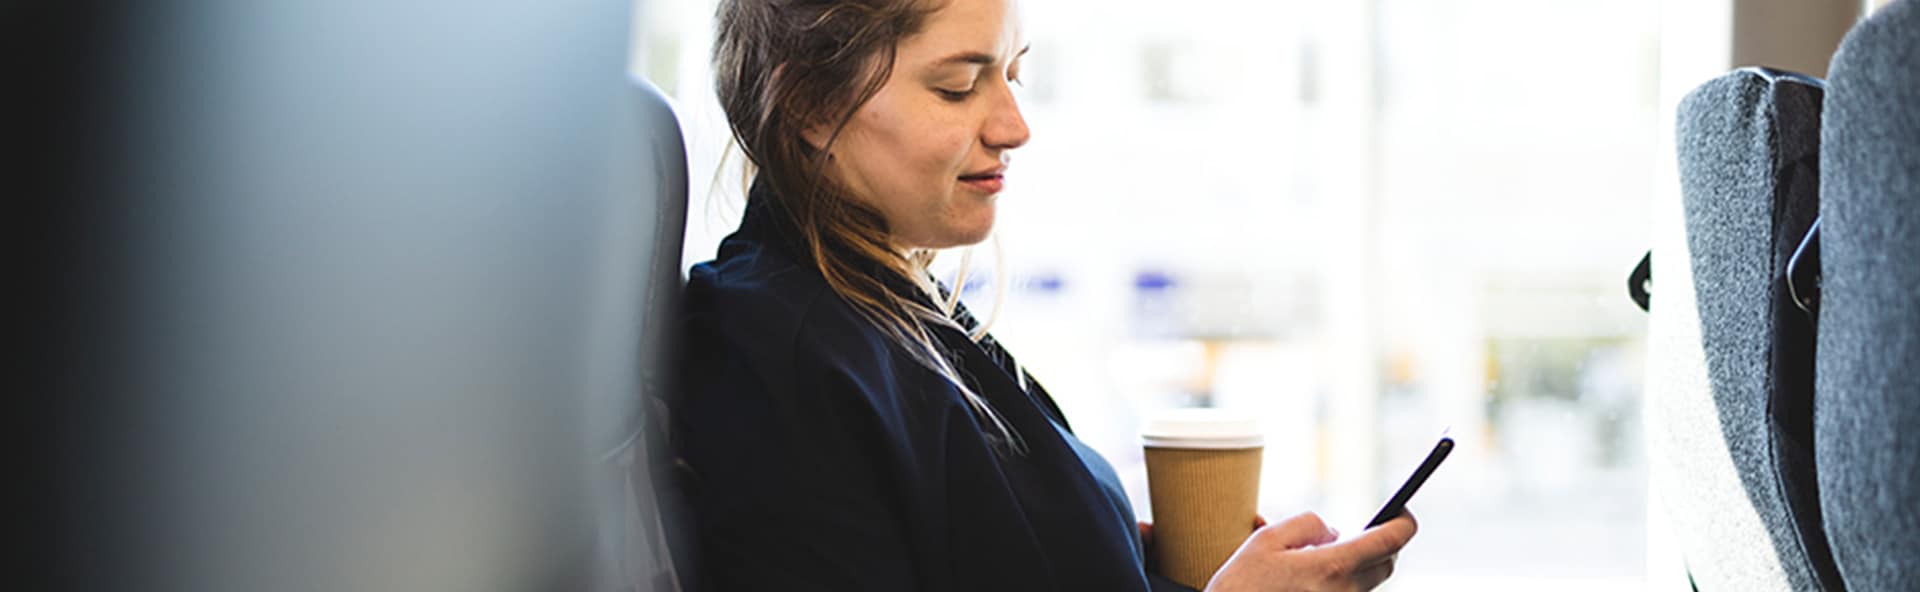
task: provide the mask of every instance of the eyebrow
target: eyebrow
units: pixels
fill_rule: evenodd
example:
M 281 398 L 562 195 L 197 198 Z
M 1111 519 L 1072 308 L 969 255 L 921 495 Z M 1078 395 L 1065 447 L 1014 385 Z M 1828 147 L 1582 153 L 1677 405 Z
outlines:
M 951 55 L 936 62 L 934 66 L 944 66 L 957 63 L 983 65 L 989 65 L 995 62 L 995 57 L 985 53 L 974 51 L 968 51 Z M 1017 52 L 1014 59 L 1018 59 L 1029 51 L 1033 47 L 1029 44 Z

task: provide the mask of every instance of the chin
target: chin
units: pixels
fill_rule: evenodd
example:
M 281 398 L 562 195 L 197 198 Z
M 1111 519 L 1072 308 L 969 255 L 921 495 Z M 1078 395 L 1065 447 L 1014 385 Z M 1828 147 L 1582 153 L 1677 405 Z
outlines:
M 965 229 L 957 228 L 949 229 L 940 235 L 937 240 L 930 241 L 922 247 L 933 249 L 944 249 L 971 246 L 983 242 L 991 233 L 991 225 L 975 229 L 969 228 Z
M 932 220 L 927 232 L 921 235 L 925 240 L 921 248 L 942 249 L 975 245 L 987 239 L 991 234 L 995 221 L 995 208 L 990 202 L 960 211 L 950 210 L 941 218 Z
M 970 246 L 978 244 L 986 240 L 991 233 L 990 227 L 975 233 L 970 233 L 963 236 L 954 246 Z
M 994 224 L 994 212 L 992 207 L 988 206 L 985 211 L 975 216 L 969 223 L 953 229 L 950 238 L 954 239 L 954 246 L 968 246 L 977 244 L 986 240 L 991 234 Z

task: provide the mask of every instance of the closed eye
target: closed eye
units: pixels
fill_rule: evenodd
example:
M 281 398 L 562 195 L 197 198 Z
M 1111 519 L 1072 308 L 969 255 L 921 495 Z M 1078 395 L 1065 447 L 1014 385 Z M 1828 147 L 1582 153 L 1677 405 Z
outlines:
M 934 90 L 945 100 L 952 102 L 959 102 L 963 101 L 975 92 L 971 88 L 963 90 L 957 91 L 940 88 Z

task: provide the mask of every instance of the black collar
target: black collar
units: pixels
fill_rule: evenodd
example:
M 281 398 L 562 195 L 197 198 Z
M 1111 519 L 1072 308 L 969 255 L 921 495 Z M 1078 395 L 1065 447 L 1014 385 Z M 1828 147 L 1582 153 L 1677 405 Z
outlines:
M 763 176 L 755 179 L 750 187 L 746 207 L 741 224 L 734 237 L 759 242 L 778 250 L 795 262 L 817 273 L 817 264 L 794 218 L 784 204 L 783 198 Z M 911 281 L 890 270 L 880 262 L 857 254 L 845 245 L 830 243 L 825 248 L 849 255 L 860 271 L 879 280 L 893 293 L 931 307 L 936 306 L 931 298 Z

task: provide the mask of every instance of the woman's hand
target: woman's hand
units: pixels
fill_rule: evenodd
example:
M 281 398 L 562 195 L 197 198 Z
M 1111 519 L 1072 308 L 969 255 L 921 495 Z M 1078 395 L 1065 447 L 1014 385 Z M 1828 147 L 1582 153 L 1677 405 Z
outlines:
M 1397 554 L 1417 532 L 1417 524 L 1409 511 L 1401 516 L 1346 541 L 1336 542 L 1339 534 L 1328 527 L 1313 513 L 1304 513 L 1256 531 L 1219 570 L 1208 584 L 1206 592 L 1279 591 L 1362 591 L 1374 589 L 1391 575 Z

